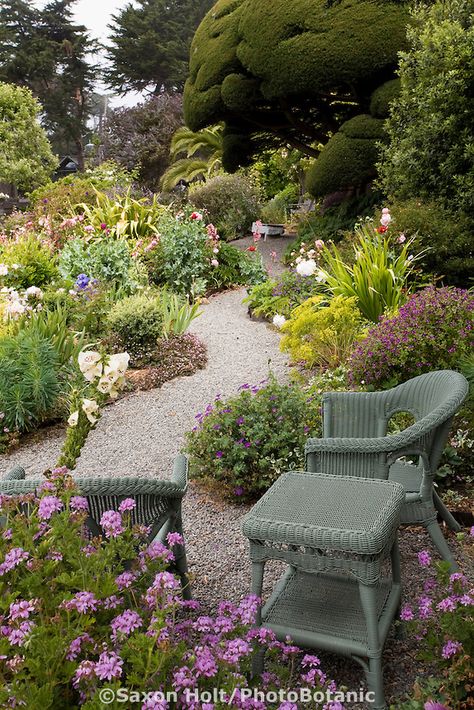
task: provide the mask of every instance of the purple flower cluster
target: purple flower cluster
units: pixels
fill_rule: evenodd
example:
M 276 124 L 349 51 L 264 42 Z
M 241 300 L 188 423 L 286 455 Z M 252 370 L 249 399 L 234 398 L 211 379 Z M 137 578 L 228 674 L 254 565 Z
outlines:
M 363 383 L 376 386 L 395 380 L 400 382 L 428 371 L 438 369 L 449 369 L 457 365 L 462 357 L 470 352 L 474 345 L 474 294 L 466 290 L 455 288 L 442 288 L 428 287 L 412 296 L 395 317 L 382 319 L 378 325 L 371 329 L 366 337 L 355 349 L 351 357 L 349 378 L 352 384 Z

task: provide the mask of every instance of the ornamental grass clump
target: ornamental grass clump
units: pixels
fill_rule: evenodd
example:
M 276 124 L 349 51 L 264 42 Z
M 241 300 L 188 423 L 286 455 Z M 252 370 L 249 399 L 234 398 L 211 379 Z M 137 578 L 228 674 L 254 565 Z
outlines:
M 92 710 L 105 706 L 157 710 L 214 707 L 279 709 L 297 707 L 278 699 L 280 691 L 298 693 L 305 688 L 335 702 L 311 700 L 304 706 L 309 709 L 342 708 L 335 685 L 323 674 L 318 657 L 305 654 L 299 664 L 299 648 L 276 640 L 271 630 L 253 627 L 258 605 L 257 597 L 246 598 L 237 605 L 222 601 L 214 618 L 200 611 L 198 602 L 182 600 L 180 583 L 168 567 L 173 561 L 173 550 L 183 542 L 179 533 L 168 533 L 166 545 L 149 539 L 150 529 L 135 523 L 135 499 L 125 498 L 116 509 L 103 512 L 100 521 L 102 536 L 91 538 L 87 533 L 88 499 L 82 496 L 65 468 L 53 470 L 35 493 L 17 496 L 0 495 L 0 512 L 3 523 L 0 550 L 0 706 L 74 710 L 81 707 Z M 267 673 L 260 679 L 250 680 L 251 660 L 257 650 L 266 651 Z M 256 686 L 274 700 L 258 703 L 242 690 Z M 223 695 L 217 705 L 204 705 L 216 687 Z M 197 704 L 194 693 L 210 692 L 208 697 Z M 124 701 L 117 694 L 120 689 L 126 693 Z
M 253 387 L 247 383 L 241 385 L 239 394 L 224 401 L 218 395 L 214 402 L 196 415 L 197 425 L 187 435 L 187 451 L 190 455 L 192 475 L 217 488 L 221 495 L 234 500 L 247 500 L 256 498 L 268 489 L 283 471 L 303 466 L 304 445 L 310 431 L 314 436 L 319 426 L 319 408 L 313 397 L 308 395 L 297 385 L 280 385 L 272 374 L 268 379 Z
M 369 331 L 366 338 L 356 347 L 350 361 L 350 380 L 354 383 L 364 383 L 375 388 L 393 386 L 425 372 L 440 369 L 459 369 L 462 360 L 471 353 L 474 345 L 474 294 L 464 289 L 428 287 L 411 297 L 395 317 L 384 319 Z
M 417 556 L 425 579 L 421 593 L 414 603 L 404 605 L 401 610 L 401 620 L 406 622 L 409 633 L 414 634 L 419 643 L 419 656 L 421 660 L 432 662 L 437 665 L 437 680 L 438 691 L 435 697 L 443 700 L 449 708 L 464 710 L 472 707 L 472 690 L 474 679 L 473 663 L 474 647 L 474 586 L 463 573 L 457 572 L 450 574 L 449 565 L 443 562 L 433 566 L 429 551 L 420 551 Z M 474 535 L 474 527 L 470 533 Z

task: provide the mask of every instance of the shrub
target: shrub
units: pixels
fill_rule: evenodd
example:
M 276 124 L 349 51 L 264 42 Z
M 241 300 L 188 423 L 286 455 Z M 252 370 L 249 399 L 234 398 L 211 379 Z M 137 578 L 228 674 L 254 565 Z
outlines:
M 28 431 L 51 415 L 60 393 L 58 354 L 52 344 L 37 332 L 29 332 L 25 330 L 13 335 L 7 335 L 0 338 L 0 407 L 2 426 L 10 430 Z
M 311 368 L 316 366 L 332 368 L 344 364 L 352 351 L 354 343 L 361 337 L 364 329 L 365 323 L 357 307 L 355 298 L 346 298 L 342 296 L 335 296 L 328 302 L 324 296 L 318 295 L 310 298 L 294 309 L 289 320 L 281 326 L 283 337 L 280 343 L 281 350 L 289 352 L 291 359 L 296 362 L 303 362 L 306 368 Z
M 474 295 L 465 290 L 450 287 L 440 288 L 429 287 L 410 297 L 396 316 L 384 319 L 369 331 L 366 337 L 355 349 L 350 361 L 351 382 L 363 382 L 376 388 L 392 386 L 428 371 L 440 369 L 458 369 L 463 358 L 469 354 L 474 345 Z
M 7 285 L 16 289 L 25 289 L 31 286 L 42 287 L 57 277 L 58 273 L 53 256 L 48 248 L 42 244 L 40 240 L 33 236 L 28 236 L 17 241 L 7 242 L 0 253 L 0 259 L 8 268 L 8 274 L 5 280 Z
M 159 224 L 160 240 L 143 257 L 152 283 L 162 286 L 166 286 L 173 291 L 183 295 L 194 297 L 205 292 L 207 285 L 207 276 L 211 268 L 212 250 L 212 244 L 200 214 L 197 219 L 191 216 L 197 214 L 188 212 L 179 214 L 175 217 L 168 212 L 162 215 Z
M 106 321 L 107 330 L 110 334 L 115 348 L 129 352 L 133 364 L 140 361 L 149 359 L 151 350 L 156 346 L 157 340 L 163 335 L 163 310 L 159 294 L 152 293 L 139 293 L 118 301 L 111 310 Z
M 106 239 L 88 244 L 81 239 L 74 239 L 67 244 L 60 255 L 58 265 L 59 272 L 65 278 L 77 279 L 80 274 L 84 274 L 99 281 L 128 293 L 133 292 L 143 278 L 139 272 L 136 264 L 132 258 L 129 246 L 125 239 Z
M 410 240 L 398 246 L 396 239 L 390 239 L 386 234 L 388 227 L 383 225 L 374 230 L 371 220 L 356 229 L 356 240 L 354 244 L 355 259 L 352 266 L 344 262 L 338 249 L 334 244 L 331 248 L 325 247 L 322 256 L 326 264 L 324 272 L 327 288 L 335 295 L 341 295 L 347 297 L 355 297 L 357 305 L 364 317 L 376 323 L 385 311 L 394 312 L 405 302 L 409 291 L 415 285 L 409 280 L 414 271 L 414 265 L 421 255 L 413 256 L 410 252 L 412 244 Z M 390 214 L 385 214 L 381 217 L 390 220 Z
M 213 289 L 218 290 L 225 288 L 232 285 L 251 285 L 259 283 L 265 279 L 267 275 L 261 258 L 259 254 L 252 256 L 222 241 L 219 245 L 219 252 L 215 255 L 219 265 L 211 271 L 209 275 L 209 284 Z
M 474 222 L 471 217 L 460 212 L 453 212 L 443 207 L 439 202 L 412 199 L 405 201 L 397 201 L 392 205 L 391 210 L 397 230 L 405 234 L 407 238 L 413 239 L 413 248 L 417 251 L 424 250 L 420 262 L 424 270 L 439 275 L 444 285 L 466 287 L 474 271 L 474 255 L 473 248 Z
M 207 352 L 206 345 L 196 336 L 189 333 L 160 340 L 150 353 L 150 357 L 146 369 L 129 373 L 128 380 L 135 388 L 143 390 L 162 386 L 166 382 L 178 377 L 191 375 L 207 365 Z
M 216 226 L 218 232 L 223 239 L 231 240 L 249 231 L 252 223 L 258 216 L 260 211 L 260 196 L 258 188 L 247 178 L 242 175 L 220 175 L 207 181 L 204 185 L 193 190 L 189 196 L 190 201 L 196 208 L 205 210 L 208 220 Z
M 226 601 L 220 602 L 215 619 L 204 614 L 197 601 L 182 601 L 179 582 L 167 568 L 183 539 L 176 532 L 167 536 L 169 548 L 157 541 L 150 542 L 143 527 L 135 524 L 135 500 L 128 498 L 117 509 L 104 512 L 101 519 L 102 537 L 88 538 L 85 531 L 88 503 L 64 469 L 55 469 L 36 493 L 28 496 L 28 518 L 25 514 L 25 496 L 1 496 L 0 511 L 9 523 L 4 535 L 0 536 L 1 580 L 0 612 L 3 630 L 0 639 L 1 707 L 56 708 L 99 708 L 121 689 L 129 689 L 128 707 L 168 707 L 163 698 L 176 691 L 175 707 L 189 710 L 196 707 L 195 690 L 203 697 L 217 687 L 228 694 L 224 704 L 235 709 L 243 706 L 238 689 L 262 687 L 261 678 L 251 680 L 251 666 L 255 653 L 266 650 L 267 668 L 266 691 L 274 691 L 274 697 L 308 687 L 308 676 L 314 693 L 339 695 L 334 683 L 320 670 L 317 657 L 304 654 L 300 665 L 296 646 L 277 642 L 272 631 L 254 628 L 258 602 L 255 596 L 242 600 L 238 606 Z M 267 710 L 276 710 L 282 703 L 270 700 L 261 706 Z M 321 710 L 323 703 L 316 701 L 310 707 Z
M 57 164 L 57 157 L 53 155 L 50 144 L 44 130 L 40 125 L 39 118 L 42 108 L 28 88 L 0 82 L 0 174 L 2 182 L 11 183 L 23 191 L 27 191 L 48 181 Z
M 43 301 L 44 308 L 54 311 L 59 310 L 65 313 L 68 324 L 72 331 L 84 333 L 89 341 L 99 339 L 104 336 L 104 331 L 106 318 L 114 302 L 114 293 L 107 289 L 107 284 L 100 284 L 96 279 L 89 279 L 85 274 L 80 274 L 78 279 L 74 282 L 66 279 L 61 286 L 53 285 L 44 292 Z
M 248 305 L 254 315 L 261 316 L 271 319 L 274 315 L 279 314 L 288 318 L 293 310 L 321 289 L 321 284 L 314 279 L 301 276 L 294 270 L 287 270 L 274 279 L 270 279 L 254 286 L 244 300 Z
M 239 394 L 223 402 L 219 397 L 202 412 L 197 415 L 197 425 L 187 436 L 187 450 L 190 455 L 192 475 L 216 486 L 224 496 L 235 499 L 245 500 L 257 497 L 267 490 L 283 471 L 303 465 L 304 444 L 309 431 L 313 431 L 316 425 L 317 409 L 298 386 L 280 385 L 272 374 L 267 381 L 252 387 L 248 384 L 241 385 Z

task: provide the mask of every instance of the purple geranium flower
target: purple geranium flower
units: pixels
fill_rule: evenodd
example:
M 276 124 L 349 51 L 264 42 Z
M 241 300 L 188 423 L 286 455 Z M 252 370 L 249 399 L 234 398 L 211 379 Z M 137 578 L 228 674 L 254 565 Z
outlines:
M 95 675 L 101 680 L 112 680 L 112 678 L 117 678 L 121 677 L 122 673 L 123 660 L 114 652 L 106 652 L 106 651 L 100 654 L 99 660 L 95 665 Z
M 44 496 L 40 501 L 38 511 L 38 515 L 40 519 L 45 520 L 49 520 L 53 514 L 53 513 L 58 512 L 63 508 L 63 503 L 58 497 L 54 496 Z
M 103 513 L 100 521 L 100 525 L 104 530 L 107 538 L 116 537 L 125 531 L 122 525 L 122 518 L 119 512 L 113 511 L 107 511 Z

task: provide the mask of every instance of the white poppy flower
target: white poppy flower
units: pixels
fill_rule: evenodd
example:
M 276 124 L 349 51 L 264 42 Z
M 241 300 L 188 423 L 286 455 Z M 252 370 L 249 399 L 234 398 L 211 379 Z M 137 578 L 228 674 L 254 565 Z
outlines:
M 277 328 L 281 328 L 284 324 L 286 321 L 285 315 L 277 314 L 273 317 L 273 323 Z
M 314 259 L 310 259 L 299 262 L 297 266 L 296 270 L 298 274 L 305 277 L 312 276 L 315 272 L 317 268 L 316 263 Z

